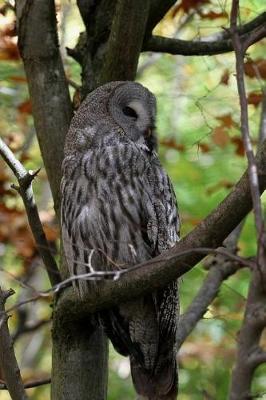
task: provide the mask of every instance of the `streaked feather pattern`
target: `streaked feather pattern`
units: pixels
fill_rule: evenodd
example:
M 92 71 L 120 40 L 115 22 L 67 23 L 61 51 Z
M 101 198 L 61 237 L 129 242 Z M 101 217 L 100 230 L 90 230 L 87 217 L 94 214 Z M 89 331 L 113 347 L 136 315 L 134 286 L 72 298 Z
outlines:
M 149 259 L 168 249 L 178 240 L 179 221 L 175 197 L 171 182 L 161 166 L 156 153 L 156 137 L 154 131 L 155 111 L 155 100 L 153 95 L 139 84 L 131 82 L 112 82 L 97 89 L 87 97 L 74 117 L 66 140 L 65 155 L 61 188 L 62 200 L 62 234 L 64 250 L 70 274 L 79 275 L 93 270 L 114 270 L 131 266 Z M 175 346 L 178 311 L 177 283 L 174 282 L 167 287 L 154 293 L 101 312 L 99 318 L 114 346 L 121 354 L 130 356 L 132 377 L 137 392 L 149 399 L 160 400 L 174 399 L 176 395 L 176 361 Z M 89 288 L 89 284 L 84 280 L 75 281 L 75 286 L 81 296 Z

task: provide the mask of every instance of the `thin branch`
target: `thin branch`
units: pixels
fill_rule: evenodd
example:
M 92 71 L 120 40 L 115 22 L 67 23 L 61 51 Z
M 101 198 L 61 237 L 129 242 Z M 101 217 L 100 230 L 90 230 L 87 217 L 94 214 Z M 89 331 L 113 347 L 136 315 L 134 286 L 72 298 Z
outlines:
M 15 293 L 11 288 L 9 291 L 3 291 L 0 287 L 0 364 L 6 384 L 12 400 L 27 400 L 27 396 L 24 389 L 20 372 L 15 355 L 11 337 L 9 332 L 8 325 L 8 316 L 5 311 L 5 303 L 8 297 Z
M 184 342 L 188 336 L 193 330 L 198 322 L 203 316 L 212 302 L 217 296 L 219 291 L 222 284 L 229 276 L 233 274 L 239 269 L 239 265 L 228 262 L 224 262 L 226 263 L 216 265 L 212 267 L 209 272 L 200 289 L 190 305 L 187 311 L 180 317 L 179 324 L 177 344 L 178 350 Z
M 258 367 L 260 364 L 265 363 L 266 363 L 266 351 L 265 351 L 260 347 L 258 346 L 257 348 L 253 349 L 253 351 L 251 355 L 249 355 L 248 359 L 248 363 L 254 368 Z
M 51 382 L 51 378 L 47 378 L 45 379 L 41 379 L 28 382 L 24 383 L 23 385 L 24 389 L 33 388 L 48 384 L 52 383 Z M 0 383 L 0 390 L 6 390 L 8 389 L 6 384 L 2 383 Z
M 266 88 L 264 88 L 263 93 L 262 104 L 260 121 L 259 136 L 259 143 L 262 143 L 266 138 Z
M 243 263 L 233 263 L 234 257 L 237 250 L 237 243 L 243 227 L 243 222 L 234 229 L 224 242 L 227 250 L 219 251 L 219 250 L 209 258 L 206 259 L 205 265 L 209 267 L 210 270 L 201 287 L 195 297 L 186 311 L 180 318 L 178 331 L 177 348 L 180 348 L 188 336 L 193 330 L 200 319 L 202 318 L 208 307 L 216 297 L 223 282 L 230 276 L 236 272 L 239 268 L 243 267 Z M 230 258 L 227 253 L 227 251 L 231 256 Z
M 265 236 L 264 223 L 260 198 L 259 179 L 258 175 L 261 171 L 253 152 L 249 131 L 248 118 L 248 110 L 244 79 L 244 59 L 247 43 L 241 41 L 237 29 L 237 19 L 239 15 L 239 0 L 233 0 L 232 4 L 230 20 L 230 30 L 235 51 L 236 63 L 236 76 L 241 109 L 241 131 L 248 163 L 248 174 L 253 208 L 255 216 L 255 222 L 257 237 L 257 268 L 253 269 L 246 305 L 243 323 L 238 336 L 238 344 L 236 360 L 232 375 L 232 379 L 230 391 L 230 400 L 237 400 L 241 399 L 252 398 L 251 391 L 252 380 L 255 369 L 260 363 L 265 361 L 265 354 L 260 351 L 259 344 L 262 332 L 266 324 L 266 273 Z M 263 127 L 263 123 L 264 116 L 262 112 L 262 120 L 260 128 Z M 263 137 L 262 133 L 258 136 Z
M 214 249 L 221 245 L 223 241 L 228 235 L 241 221 L 251 209 L 252 205 L 248 176 L 246 172 L 229 195 L 225 198 L 223 202 L 191 232 L 172 248 L 159 256 L 145 263 L 140 264 L 142 267 L 135 268 L 124 275 L 116 282 L 104 281 L 90 290 L 82 300 L 77 297 L 70 288 L 65 290 L 59 297 L 58 306 L 55 312 L 56 317 L 55 320 L 65 320 L 71 322 L 76 318 L 81 318 L 90 313 L 105 307 L 109 307 L 122 302 L 156 290 L 165 286 L 191 269 L 203 258 L 205 254 L 191 253 L 191 249 L 197 249 L 206 247 L 210 247 Z M 258 160 L 260 188 L 262 193 L 266 187 L 266 142 L 264 142 L 261 147 L 257 160 Z M 181 258 L 179 257 L 181 252 L 189 252 Z
M 260 194 L 258 178 L 258 173 L 255 156 L 253 151 L 249 128 L 248 109 L 248 105 L 245 87 L 244 72 L 244 59 L 246 48 L 241 42 L 237 27 L 237 19 L 239 8 L 239 1 L 233 1 L 230 19 L 233 46 L 235 51 L 236 63 L 236 78 L 240 103 L 241 119 L 241 132 L 247 158 L 248 162 L 248 170 L 255 220 L 257 235 L 259 260 L 258 261 L 259 265 L 265 261 L 263 256 L 264 250 L 264 227 L 262 207 L 260 198 Z
M 47 319 L 42 319 L 40 320 L 39 320 L 33 324 L 26 324 L 18 328 L 14 334 L 13 333 L 12 338 L 13 342 L 15 342 L 20 336 L 25 334 L 34 332 L 40 328 L 41 327 L 50 323 L 51 323 L 51 320 Z
M 152 36 L 146 40 L 143 45 L 143 51 L 166 52 L 164 53 L 177 54 L 186 56 L 201 55 L 212 55 L 226 53 L 234 50 L 232 39 L 229 37 L 222 39 L 211 41 L 202 40 L 200 41 L 190 41 L 159 36 Z M 238 31 L 241 41 L 242 42 L 249 46 L 255 43 L 266 36 L 266 11 L 252 21 L 242 26 Z M 223 37 L 227 35 L 217 33 L 216 35 Z
M 17 178 L 19 185 L 18 187 L 13 186 L 20 193 L 27 213 L 28 221 L 40 255 L 46 268 L 51 284 L 54 285 L 60 281 L 60 274 L 53 256 L 49 248 L 49 244 L 46 238 L 39 215 L 38 210 L 36 205 L 32 188 L 32 181 L 38 172 L 28 171 L 22 165 L 15 157 L 9 148 L 1 138 L 0 140 L 0 153 L 7 164 L 11 169 Z

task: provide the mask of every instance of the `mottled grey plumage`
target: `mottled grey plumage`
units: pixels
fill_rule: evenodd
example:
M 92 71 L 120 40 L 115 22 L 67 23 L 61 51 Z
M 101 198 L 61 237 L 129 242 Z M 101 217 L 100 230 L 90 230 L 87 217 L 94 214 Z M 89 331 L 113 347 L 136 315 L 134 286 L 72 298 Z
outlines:
M 154 130 L 156 107 L 154 96 L 140 84 L 132 82 L 111 82 L 97 89 L 88 95 L 73 118 L 66 140 L 61 190 L 62 198 L 62 233 L 64 249 L 69 269 L 71 275 L 83 274 L 92 270 L 114 270 L 131 266 L 149 259 L 169 248 L 178 240 L 179 222 L 175 197 L 169 178 L 160 165 L 156 152 L 156 138 Z M 141 395 L 153 400 L 172 399 L 176 398 L 176 361 L 175 346 L 178 309 L 177 286 L 175 282 L 164 289 L 100 313 L 100 320 L 114 346 L 121 354 L 130 356 L 132 378 L 137 391 Z M 84 279 L 74 283 L 81 296 L 90 286 Z

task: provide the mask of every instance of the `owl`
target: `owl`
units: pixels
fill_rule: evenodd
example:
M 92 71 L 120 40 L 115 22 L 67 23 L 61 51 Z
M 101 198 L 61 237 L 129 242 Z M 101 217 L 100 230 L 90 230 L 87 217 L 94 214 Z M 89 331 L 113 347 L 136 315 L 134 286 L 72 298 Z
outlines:
M 106 84 L 98 88 L 87 96 L 74 116 L 66 138 L 64 161 L 62 165 L 61 204 L 62 236 L 64 251 L 70 274 L 79 275 L 95 271 L 118 271 L 125 268 L 129 269 L 135 265 L 160 254 L 174 245 L 179 238 L 179 219 L 175 195 L 170 180 L 160 163 L 157 153 L 157 142 L 155 130 L 156 100 L 152 93 L 138 83 L 127 81 L 118 81 Z M 164 400 L 175 399 L 177 394 L 176 337 L 178 317 L 178 296 L 177 283 L 175 282 L 162 289 L 139 298 L 128 301 L 98 313 L 97 320 L 104 328 L 115 349 L 124 356 L 129 356 L 133 383 L 141 399 Z M 75 288 L 81 297 L 91 288 L 92 283 L 82 278 L 74 281 Z

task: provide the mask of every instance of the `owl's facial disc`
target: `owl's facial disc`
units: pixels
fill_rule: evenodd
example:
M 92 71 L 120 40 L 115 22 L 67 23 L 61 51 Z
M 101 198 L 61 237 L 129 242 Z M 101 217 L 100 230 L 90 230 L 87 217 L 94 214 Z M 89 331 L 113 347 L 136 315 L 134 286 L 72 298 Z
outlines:
M 153 139 L 155 135 L 154 132 L 154 128 L 153 123 L 151 117 L 141 101 L 136 99 L 135 99 L 127 103 L 129 104 L 122 109 L 123 114 L 128 120 L 128 125 L 134 125 L 134 129 L 140 134 L 136 141 L 137 143 L 144 144 L 150 149 L 148 150 L 153 150 L 155 141 Z

